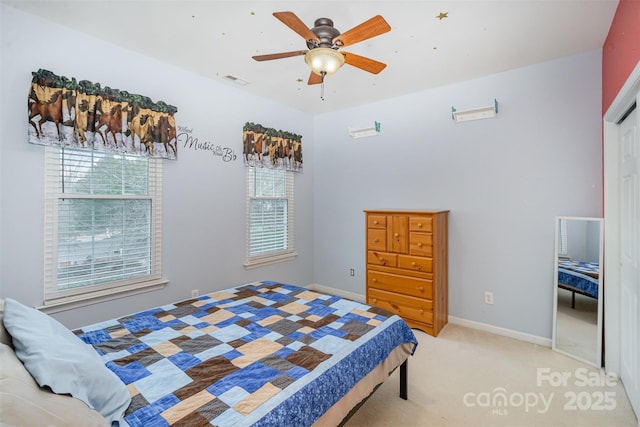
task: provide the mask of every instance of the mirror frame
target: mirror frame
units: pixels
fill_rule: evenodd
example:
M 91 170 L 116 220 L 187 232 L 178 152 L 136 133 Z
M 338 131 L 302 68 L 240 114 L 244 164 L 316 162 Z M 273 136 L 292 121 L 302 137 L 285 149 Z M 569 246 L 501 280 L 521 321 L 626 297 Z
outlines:
M 604 230 L 604 218 L 591 217 L 557 216 L 555 219 L 555 242 L 553 276 L 554 276 L 553 307 L 552 340 L 552 349 L 557 352 L 581 361 L 582 362 L 600 368 L 605 364 L 602 356 L 603 344 L 603 294 L 604 290 L 603 285 L 603 264 Z M 562 219 L 567 220 L 572 220 L 593 221 L 599 223 L 599 265 L 597 315 L 597 327 L 596 356 L 595 360 L 588 360 L 557 347 L 556 339 L 557 325 L 558 294 L 558 270 L 559 248 L 560 224 Z

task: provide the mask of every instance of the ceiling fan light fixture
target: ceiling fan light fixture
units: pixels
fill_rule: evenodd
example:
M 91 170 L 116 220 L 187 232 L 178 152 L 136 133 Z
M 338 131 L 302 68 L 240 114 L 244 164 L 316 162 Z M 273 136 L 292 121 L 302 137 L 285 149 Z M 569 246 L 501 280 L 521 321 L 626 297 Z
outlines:
M 337 51 L 331 48 L 316 48 L 308 51 L 305 55 L 305 61 L 314 73 L 321 76 L 324 76 L 333 74 L 344 65 L 345 59 L 343 55 Z

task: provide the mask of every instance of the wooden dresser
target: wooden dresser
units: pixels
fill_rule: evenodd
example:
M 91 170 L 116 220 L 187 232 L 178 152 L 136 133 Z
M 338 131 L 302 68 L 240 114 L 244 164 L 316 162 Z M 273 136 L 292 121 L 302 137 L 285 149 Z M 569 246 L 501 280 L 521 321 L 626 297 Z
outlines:
M 437 336 L 441 329 L 446 325 L 448 317 L 448 211 L 413 210 L 409 211 L 393 210 L 365 210 L 366 220 L 366 289 L 367 303 L 388 310 L 401 316 L 410 327 L 419 329 L 433 336 Z

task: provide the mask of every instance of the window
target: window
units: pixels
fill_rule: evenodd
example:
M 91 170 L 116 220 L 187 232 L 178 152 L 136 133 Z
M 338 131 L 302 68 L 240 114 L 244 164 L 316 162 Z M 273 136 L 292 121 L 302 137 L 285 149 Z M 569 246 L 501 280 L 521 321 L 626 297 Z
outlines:
M 46 157 L 45 242 L 45 305 L 57 305 L 100 297 L 161 284 L 161 212 L 162 160 L 111 152 L 103 152 L 91 150 L 48 147 Z
M 294 172 L 276 169 L 247 167 L 247 201 L 246 258 L 245 267 L 249 268 L 272 263 L 293 258 L 297 255 L 294 248 Z
M 558 255 L 567 256 L 568 252 L 567 231 L 567 223 L 565 218 L 560 218 L 558 222 Z

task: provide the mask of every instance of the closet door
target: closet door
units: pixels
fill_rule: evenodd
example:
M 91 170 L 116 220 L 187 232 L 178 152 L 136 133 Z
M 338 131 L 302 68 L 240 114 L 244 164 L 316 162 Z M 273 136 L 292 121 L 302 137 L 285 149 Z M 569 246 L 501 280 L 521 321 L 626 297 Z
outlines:
M 636 107 L 620 125 L 620 188 L 620 337 L 620 347 L 621 379 L 636 414 L 640 415 L 640 307 L 640 247 L 640 142 L 640 116 Z

